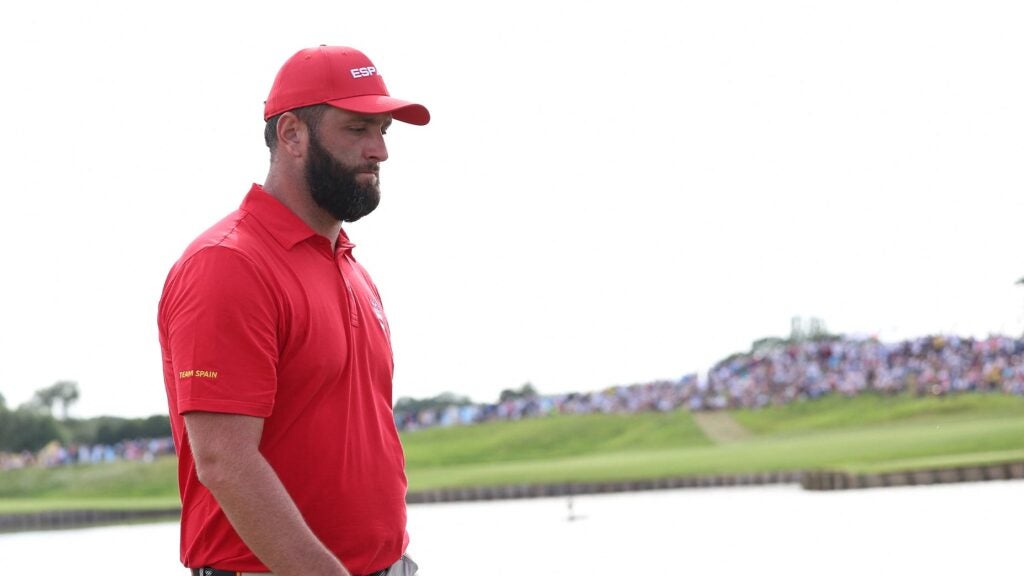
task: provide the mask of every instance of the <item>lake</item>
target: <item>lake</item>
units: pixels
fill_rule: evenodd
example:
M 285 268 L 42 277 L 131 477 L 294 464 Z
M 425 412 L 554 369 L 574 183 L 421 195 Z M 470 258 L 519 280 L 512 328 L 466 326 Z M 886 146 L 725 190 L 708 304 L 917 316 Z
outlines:
M 695 489 L 541 499 L 416 505 L 409 508 L 410 554 L 420 565 L 422 576 L 542 575 L 697 574 L 873 575 L 904 574 L 950 575 L 1016 573 L 1020 567 L 1019 526 L 1024 498 L 1024 480 L 814 493 L 792 486 Z M 0 535 L 0 574 L 76 575 L 135 574 L 150 576 L 186 576 L 177 559 L 177 523 L 153 524 Z

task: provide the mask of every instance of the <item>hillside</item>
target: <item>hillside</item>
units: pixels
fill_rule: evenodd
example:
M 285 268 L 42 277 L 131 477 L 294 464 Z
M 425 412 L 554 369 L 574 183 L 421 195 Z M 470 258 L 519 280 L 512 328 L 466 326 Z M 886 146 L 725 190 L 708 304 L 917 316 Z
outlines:
M 881 471 L 939 465 L 946 466 L 1024 460 L 1024 398 L 999 394 L 976 394 L 937 398 L 927 397 L 862 395 L 850 398 L 836 396 L 757 410 L 745 409 L 725 413 L 750 434 L 717 443 L 701 432 L 690 412 L 671 413 L 677 434 L 655 427 L 644 436 L 633 436 L 634 429 L 621 423 L 644 419 L 646 415 L 558 416 L 538 420 L 529 428 L 510 423 L 507 429 L 496 424 L 461 429 L 429 430 L 406 435 L 411 491 L 456 486 L 639 479 L 675 476 L 822 469 Z M 515 450 L 510 454 L 488 453 L 485 446 L 500 433 L 509 435 L 507 442 L 524 442 L 530 450 Z M 478 453 L 477 461 L 465 456 Z M 543 449 L 542 442 L 556 448 Z M 583 418 L 571 424 L 562 421 Z

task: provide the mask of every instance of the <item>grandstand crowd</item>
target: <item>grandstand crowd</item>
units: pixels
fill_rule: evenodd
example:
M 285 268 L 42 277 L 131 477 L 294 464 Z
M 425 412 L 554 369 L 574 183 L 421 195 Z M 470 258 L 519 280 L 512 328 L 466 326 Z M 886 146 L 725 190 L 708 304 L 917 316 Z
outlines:
M 773 341 L 755 347 L 750 353 L 733 355 L 712 367 L 706 375 L 690 374 L 678 379 L 611 387 L 600 391 L 542 395 L 534 394 L 495 403 L 459 403 L 445 406 L 395 411 L 396 424 L 404 432 L 439 426 L 468 425 L 493 421 L 510 421 L 556 414 L 629 413 L 686 409 L 693 411 L 760 407 L 816 398 L 828 394 L 855 395 L 866 392 L 889 394 L 943 395 L 972 392 L 997 392 L 1024 396 L 1024 340 L 1001 336 L 978 339 L 949 336 L 931 336 L 889 344 L 873 338 L 827 338 L 797 341 Z M 120 443 L 115 446 L 62 446 L 55 441 L 38 453 L 0 454 L 0 470 L 32 466 L 55 466 L 128 460 L 149 460 L 174 451 L 170 437 Z
M 851 396 L 869 391 L 887 394 L 941 395 L 979 391 L 1024 395 L 1024 340 L 1000 336 L 978 339 L 949 336 L 931 336 L 889 344 L 873 338 L 830 338 L 800 341 L 779 341 L 761 346 L 746 354 L 738 354 L 716 364 L 703 378 L 693 373 L 675 381 L 663 381 L 612 387 L 600 391 L 526 397 L 493 404 L 456 405 L 413 411 L 396 411 L 396 421 L 403 432 L 437 426 L 465 425 L 496 420 L 512 420 L 554 414 L 625 413 L 648 411 L 668 411 L 684 408 L 694 411 L 734 408 L 755 408 L 820 397 L 832 393 Z
M 0 452 L 0 471 L 30 467 L 43 467 L 50 468 L 78 464 L 96 464 L 120 461 L 140 461 L 149 462 L 160 456 L 174 453 L 173 440 L 169 437 L 164 438 L 142 439 L 120 442 L 113 444 L 77 444 L 65 446 L 54 440 L 37 452 L 24 451 L 12 454 Z

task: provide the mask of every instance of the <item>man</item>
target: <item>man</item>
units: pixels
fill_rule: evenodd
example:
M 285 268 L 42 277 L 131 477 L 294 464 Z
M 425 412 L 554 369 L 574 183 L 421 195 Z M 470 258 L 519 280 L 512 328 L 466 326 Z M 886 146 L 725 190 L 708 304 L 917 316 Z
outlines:
M 352 254 L 352 246 L 341 226 L 371 213 L 379 201 L 379 164 L 388 158 L 383 136 L 393 119 L 422 126 L 430 120 L 425 107 L 390 97 L 377 68 L 364 54 L 351 48 L 322 46 L 299 51 L 280 68 L 265 104 L 265 137 L 272 158 L 264 185 L 253 184 L 241 207 L 197 238 L 171 268 L 159 305 L 158 321 L 165 382 L 174 437 L 179 456 L 179 489 L 182 501 L 181 560 L 195 574 L 273 573 L 277 576 L 413 575 L 417 567 L 403 554 L 407 548 L 404 457 L 393 418 L 391 387 L 393 366 L 389 329 L 376 287 Z

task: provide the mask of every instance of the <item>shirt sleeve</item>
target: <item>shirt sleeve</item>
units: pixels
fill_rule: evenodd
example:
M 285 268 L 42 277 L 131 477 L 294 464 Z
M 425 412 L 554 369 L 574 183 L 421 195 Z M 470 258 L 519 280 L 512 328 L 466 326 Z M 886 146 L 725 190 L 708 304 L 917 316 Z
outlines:
M 160 307 L 170 354 L 179 414 L 198 411 L 238 414 L 265 418 L 272 414 L 277 387 L 278 327 L 279 310 L 267 281 L 259 273 L 255 264 L 243 254 L 231 248 L 212 246 L 201 250 L 181 262 L 168 281 Z

